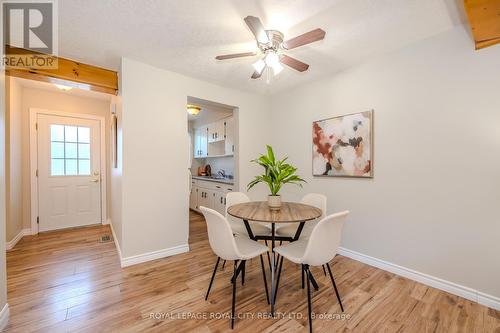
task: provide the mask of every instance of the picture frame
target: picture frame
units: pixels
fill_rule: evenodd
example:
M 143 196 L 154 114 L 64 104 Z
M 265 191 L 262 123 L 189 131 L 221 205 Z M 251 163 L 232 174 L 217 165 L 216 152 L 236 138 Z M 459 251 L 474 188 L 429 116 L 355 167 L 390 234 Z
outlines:
M 369 110 L 320 120 L 312 122 L 312 172 L 314 177 L 343 177 L 366 178 L 373 178 L 373 171 L 374 167 L 373 163 L 374 121 L 374 110 Z

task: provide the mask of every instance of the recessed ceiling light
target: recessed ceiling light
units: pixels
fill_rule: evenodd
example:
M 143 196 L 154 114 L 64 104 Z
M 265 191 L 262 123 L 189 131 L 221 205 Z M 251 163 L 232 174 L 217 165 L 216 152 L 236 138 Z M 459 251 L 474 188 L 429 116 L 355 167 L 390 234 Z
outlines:
M 63 91 L 68 91 L 72 89 L 72 87 L 64 85 L 59 84 L 55 84 L 55 86 L 59 89 Z

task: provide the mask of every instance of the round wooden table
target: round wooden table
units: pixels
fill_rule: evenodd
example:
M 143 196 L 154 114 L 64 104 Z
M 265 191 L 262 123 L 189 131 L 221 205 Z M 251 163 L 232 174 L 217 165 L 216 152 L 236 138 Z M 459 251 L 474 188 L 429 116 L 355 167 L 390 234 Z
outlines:
M 271 240 L 272 255 L 271 272 L 271 312 L 273 316 L 275 312 L 275 294 L 276 290 L 275 279 L 275 256 L 274 249 L 276 240 L 283 241 L 294 241 L 298 240 L 302 231 L 305 222 L 314 220 L 322 215 L 322 211 L 315 207 L 301 203 L 283 202 L 280 210 L 271 210 L 266 202 L 248 202 L 231 206 L 227 209 L 227 213 L 232 216 L 243 220 L 249 236 L 252 240 Z M 275 236 L 275 223 L 300 223 L 294 237 Z M 253 235 L 249 221 L 271 223 L 271 236 L 267 235 Z

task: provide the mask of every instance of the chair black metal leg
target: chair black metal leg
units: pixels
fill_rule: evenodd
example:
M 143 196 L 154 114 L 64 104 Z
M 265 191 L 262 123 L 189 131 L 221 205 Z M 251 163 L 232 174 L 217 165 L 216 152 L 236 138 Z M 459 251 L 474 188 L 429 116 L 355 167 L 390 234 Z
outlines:
M 242 261 L 242 266 L 243 264 L 241 272 L 242 276 L 242 285 L 244 285 L 245 281 L 245 273 L 246 265 L 246 261 Z
M 220 257 L 218 257 L 213 272 L 208 289 L 206 295 L 205 300 L 207 300 L 214 280 L 217 269 L 220 261 Z
M 308 306 L 308 312 L 309 328 L 309 332 L 312 333 L 312 309 L 311 294 L 311 290 L 310 283 L 311 285 L 310 273 L 308 265 L 305 265 L 304 269 L 307 275 L 307 286 Z
M 279 262 L 279 264 L 278 273 L 276 285 L 275 289 L 274 298 L 274 303 L 276 302 L 277 294 L 279 286 L 281 273 L 282 269 L 283 261 L 284 257 L 282 255 Z
M 262 270 L 264 283 L 265 286 L 266 296 L 267 303 L 270 304 L 268 288 L 267 283 L 267 278 L 266 278 L 264 262 L 262 255 L 260 255 L 260 258 Z
M 330 268 L 330 266 L 327 262 L 326 266 L 327 264 L 328 271 L 334 288 L 339 304 L 341 308 L 342 312 L 344 312 L 344 310 L 339 293 Z
M 270 269 L 271 269 L 271 260 L 269 251 L 268 250 L 267 255 L 268 261 Z M 266 246 L 268 246 L 268 243 L 266 239 L 265 242 Z
M 222 269 L 224 269 L 226 262 L 226 260 L 223 261 Z
M 304 278 L 305 274 L 304 267 L 305 266 L 301 265 L 302 277 L 302 288 L 303 290 L 305 286 L 305 282 Z
M 231 321 L 231 329 L 235 328 L 234 327 L 235 311 L 236 291 L 236 287 L 237 283 L 236 279 L 237 275 L 237 271 L 236 260 L 235 263 L 233 270 L 234 281 L 233 282 L 232 298 L 232 302 Z
M 319 290 L 319 287 L 311 271 L 309 270 L 311 269 L 308 269 L 309 275 L 308 273 L 308 278 L 311 282 L 312 285 L 316 292 L 317 291 Z
M 279 254 L 278 253 L 277 258 L 275 265 L 275 269 L 277 269 L 280 261 L 281 255 Z M 279 245 L 281 246 L 283 242 L 281 239 Z
M 325 265 L 322 265 L 323 270 L 324 274 L 325 277 L 326 275 Z
M 238 260 L 235 260 L 233 263 L 234 269 L 237 269 L 238 265 Z M 231 283 L 233 283 L 234 282 L 236 278 L 234 274 L 233 275 L 231 278 Z

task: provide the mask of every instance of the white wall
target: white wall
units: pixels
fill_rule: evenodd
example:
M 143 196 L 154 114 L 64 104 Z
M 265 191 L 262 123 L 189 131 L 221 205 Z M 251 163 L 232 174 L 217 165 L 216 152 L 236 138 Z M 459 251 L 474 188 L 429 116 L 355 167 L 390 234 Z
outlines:
M 247 163 L 265 149 L 265 144 L 269 143 L 271 130 L 268 99 L 261 96 L 226 88 L 163 70 L 125 58 L 121 68 L 123 115 L 122 235 L 123 245 L 121 249 L 123 257 L 128 257 L 188 244 L 188 205 L 189 189 L 187 167 L 188 150 L 186 101 L 189 96 L 238 107 L 239 141 L 237 152 L 242 165 L 236 170 L 243 185 L 249 182 L 258 168 Z M 253 196 L 259 195 L 259 189 L 255 189 Z
M 117 119 L 117 145 L 116 149 L 117 157 L 117 169 L 111 163 L 111 195 L 109 199 L 111 202 L 111 208 L 110 212 L 112 229 L 114 234 L 115 241 L 117 242 L 117 248 L 119 252 L 122 247 L 122 181 L 123 159 L 122 120 L 122 107 L 121 96 L 112 99 L 112 105 L 114 105 Z
M 22 141 L 21 145 L 22 149 L 21 155 L 22 161 L 22 176 L 23 228 L 31 228 L 31 200 L 30 196 L 29 141 L 29 113 L 30 108 L 36 108 L 60 111 L 71 113 L 90 114 L 105 117 L 106 137 L 107 181 L 107 215 L 110 215 L 110 168 L 111 164 L 109 150 L 110 144 L 109 140 L 110 124 L 110 102 L 102 99 L 79 96 L 76 96 L 69 93 L 49 91 L 30 87 L 24 87 L 20 85 L 13 85 L 11 88 L 11 94 L 19 94 L 22 101 L 22 107 L 14 109 L 21 112 L 21 137 Z M 12 147 L 18 147 L 18 143 L 11 141 L 11 155 L 13 151 Z M 16 86 L 20 91 L 15 92 Z
M 5 81 L 4 68 L 3 63 L 0 66 L 0 143 L 1 141 L 0 148 L 0 250 L 0 276 L 0 309 L 2 316 L 0 319 L 0 330 L 2 330 L 7 323 L 8 315 L 6 273 L 6 261 L 5 246 L 6 215 L 5 198 L 6 179 L 5 176 L 5 129 L 6 125 L 5 120 Z M 3 45 L 3 34 L 0 34 L 0 45 Z
M 351 213 L 344 232 L 342 246 L 375 257 L 500 297 L 500 203 L 500 130 L 500 44 L 477 52 L 463 26 L 451 31 L 413 45 L 337 75 L 280 94 L 272 98 L 273 143 L 279 154 L 287 154 L 308 182 L 304 190 L 288 187 L 283 191 L 286 197 L 294 199 L 307 192 L 327 193 L 329 213 L 349 208 Z M 312 121 L 374 108 L 375 144 L 374 179 L 312 178 L 311 156 L 312 152 L 311 133 Z
M 21 87 L 18 81 L 8 77 L 6 80 L 6 172 L 6 222 L 6 240 L 10 241 L 23 230 L 22 176 L 22 100 Z

